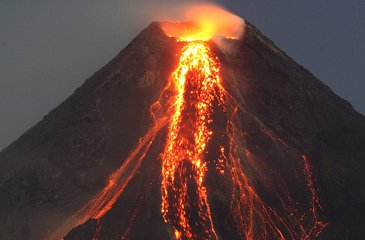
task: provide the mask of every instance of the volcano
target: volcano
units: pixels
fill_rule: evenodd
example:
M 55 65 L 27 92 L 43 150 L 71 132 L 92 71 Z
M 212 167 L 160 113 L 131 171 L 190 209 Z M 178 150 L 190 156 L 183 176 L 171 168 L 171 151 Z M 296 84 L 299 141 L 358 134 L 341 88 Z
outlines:
M 0 239 L 198 239 L 362 239 L 365 234 L 365 148 L 365 117 L 355 111 L 349 103 L 335 94 L 307 70 L 295 62 L 251 24 L 245 21 L 242 36 L 222 38 L 218 41 L 193 39 L 178 39 L 165 30 L 178 27 L 183 29 L 192 23 L 173 24 L 154 22 L 143 31 L 112 60 L 92 76 L 66 100 L 47 115 L 37 124 L 0 153 Z

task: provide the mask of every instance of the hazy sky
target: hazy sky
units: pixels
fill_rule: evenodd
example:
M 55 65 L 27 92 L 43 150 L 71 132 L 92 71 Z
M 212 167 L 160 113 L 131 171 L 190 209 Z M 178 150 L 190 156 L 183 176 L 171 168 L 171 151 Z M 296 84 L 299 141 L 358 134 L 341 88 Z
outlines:
M 0 149 L 5 147 L 38 121 L 67 97 L 88 77 L 109 61 L 113 57 L 144 28 L 154 19 L 153 15 L 148 13 L 151 6 L 159 8 L 166 3 L 187 1 L 167 0 L 154 1 L 150 0 L 123 0 L 62 0 L 0 0 Z M 333 89 L 337 94 L 350 101 L 359 112 L 365 113 L 365 0 L 301 0 L 222 0 L 215 2 L 254 24 L 283 50 Z

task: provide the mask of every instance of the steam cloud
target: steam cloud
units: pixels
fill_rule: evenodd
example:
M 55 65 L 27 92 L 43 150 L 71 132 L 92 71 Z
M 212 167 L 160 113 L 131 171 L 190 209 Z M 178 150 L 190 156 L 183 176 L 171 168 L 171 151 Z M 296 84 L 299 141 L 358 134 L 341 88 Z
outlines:
M 163 4 L 158 6 L 154 5 L 146 5 L 142 11 L 143 15 L 155 21 L 172 22 L 192 21 L 197 24 L 201 32 L 197 40 L 207 40 L 218 37 L 239 38 L 242 36 L 244 27 L 244 20 L 214 3 L 202 2 L 194 3 L 173 3 Z M 173 36 L 178 33 L 172 31 L 170 35 Z M 196 36 L 199 33 L 195 32 Z

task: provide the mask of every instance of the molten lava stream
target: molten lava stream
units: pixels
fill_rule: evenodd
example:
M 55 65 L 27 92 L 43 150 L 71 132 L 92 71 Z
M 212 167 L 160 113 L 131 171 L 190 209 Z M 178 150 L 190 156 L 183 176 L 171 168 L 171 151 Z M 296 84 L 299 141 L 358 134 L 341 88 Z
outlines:
M 176 239 L 207 239 L 218 238 L 213 222 L 204 179 L 207 172 L 206 146 L 214 133 L 208 128 L 212 121 L 213 102 L 217 101 L 227 114 L 226 130 L 228 146 L 221 146 L 221 156 L 218 160 L 217 169 L 231 182 L 232 190 L 230 213 L 234 220 L 240 236 L 244 239 L 313 239 L 319 235 L 326 224 L 318 219 L 316 208 L 321 209 L 316 191 L 313 186 L 312 176 L 307 159 L 303 157 L 304 161 L 304 170 L 302 174 L 306 181 L 312 198 L 309 211 L 304 211 L 296 205 L 295 200 L 287 189 L 285 181 L 279 177 L 275 183 L 265 176 L 266 166 L 258 161 L 247 146 L 240 122 L 239 113 L 255 124 L 260 131 L 266 135 L 286 153 L 288 158 L 301 159 L 301 153 L 289 147 L 285 142 L 273 134 L 259 121 L 255 117 L 248 114 L 221 85 L 219 62 L 210 49 L 207 42 L 193 41 L 188 43 L 183 47 L 178 67 L 172 77 L 172 85 L 175 91 L 175 100 L 173 104 L 173 114 L 169 129 L 166 146 L 162 159 L 162 213 L 165 221 L 174 227 Z M 251 180 L 250 171 L 254 172 L 261 180 L 265 179 L 272 202 L 276 202 L 276 206 L 271 206 L 262 199 Z
M 213 132 L 207 126 L 211 122 L 212 104 L 220 87 L 219 67 L 216 60 L 207 44 L 202 42 L 190 42 L 183 47 L 178 67 L 172 77 L 173 83 L 176 93 L 174 105 L 174 113 L 171 121 L 162 163 L 162 213 L 165 221 L 172 225 L 177 239 L 205 239 L 218 238 L 214 229 L 204 180 L 207 169 L 204 157 L 206 150 L 206 146 Z

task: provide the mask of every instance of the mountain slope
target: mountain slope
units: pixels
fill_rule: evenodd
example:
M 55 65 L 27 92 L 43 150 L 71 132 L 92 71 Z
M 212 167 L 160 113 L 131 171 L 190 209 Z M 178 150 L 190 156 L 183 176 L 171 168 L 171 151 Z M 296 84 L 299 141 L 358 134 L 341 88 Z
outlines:
M 91 77 L 64 102 L 52 111 L 41 121 L 28 131 L 12 144 L 1 152 L 0 157 L 0 223 L 0 239 L 39 239 L 59 225 L 73 212 L 79 208 L 92 196 L 103 187 L 107 175 L 121 164 L 123 160 L 150 124 L 150 118 L 148 110 L 151 101 L 158 97 L 158 93 L 170 73 L 175 56 L 173 40 L 167 38 L 156 24 L 152 24 L 137 37 L 109 63 Z
M 181 46 L 175 40 L 166 36 L 157 23 L 153 23 L 141 33 L 109 63 L 90 78 L 69 98 L 7 148 L 0 153 L 0 239 L 40 239 L 55 229 L 103 188 L 108 175 L 120 166 L 152 123 L 149 108 L 158 97 L 177 63 L 176 53 Z M 324 239 L 360 239 L 364 234 L 365 221 L 362 216 L 365 212 L 365 178 L 362 173 L 365 169 L 365 118 L 354 110 L 349 103 L 337 96 L 310 73 L 287 56 L 253 26 L 246 22 L 244 37 L 238 40 L 227 40 L 223 49 L 216 47 L 215 51 L 222 65 L 223 85 L 244 110 L 238 119 L 240 129 L 247 133 L 246 144 L 261 164 L 260 169 L 267 170 L 264 175 L 271 182 L 284 181 L 294 197 L 306 208 L 308 199 L 301 195 L 305 185 L 305 179 L 300 174 L 305 167 L 300 157 L 293 156 L 286 148 L 307 156 L 312 167 L 315 183 L 323 209 L 321 217 L 329 223 L 320 236 Z M 139 169 L 109 213 L 97 221 L 91 220 L 70 232 L 65 239 L 91 239 L 102 225 L 102 234 L 106 239 L 127 234 L 129 239 L 168 239 L 173 237 L 171 230 L 163 221 L 160 211 L 160 182 L 161 166 L 158 156 L 163 150 L 165 133 L 163 129 Z M 232 186 L 219 176 L 212 176 L 208 181 L 208 191 L 212 192 L 213 216 L 222 239 L 237 239 L 233 222 L 226 209 L 230 201 L 228 189 Z M 265 181 L 253 173 L 252 178 L 266 201 L 276 202 L 267 195 Z M 220 221 L 225 216 L 227 222 Z M 284 146 L 278 139 L 284 140 Z

